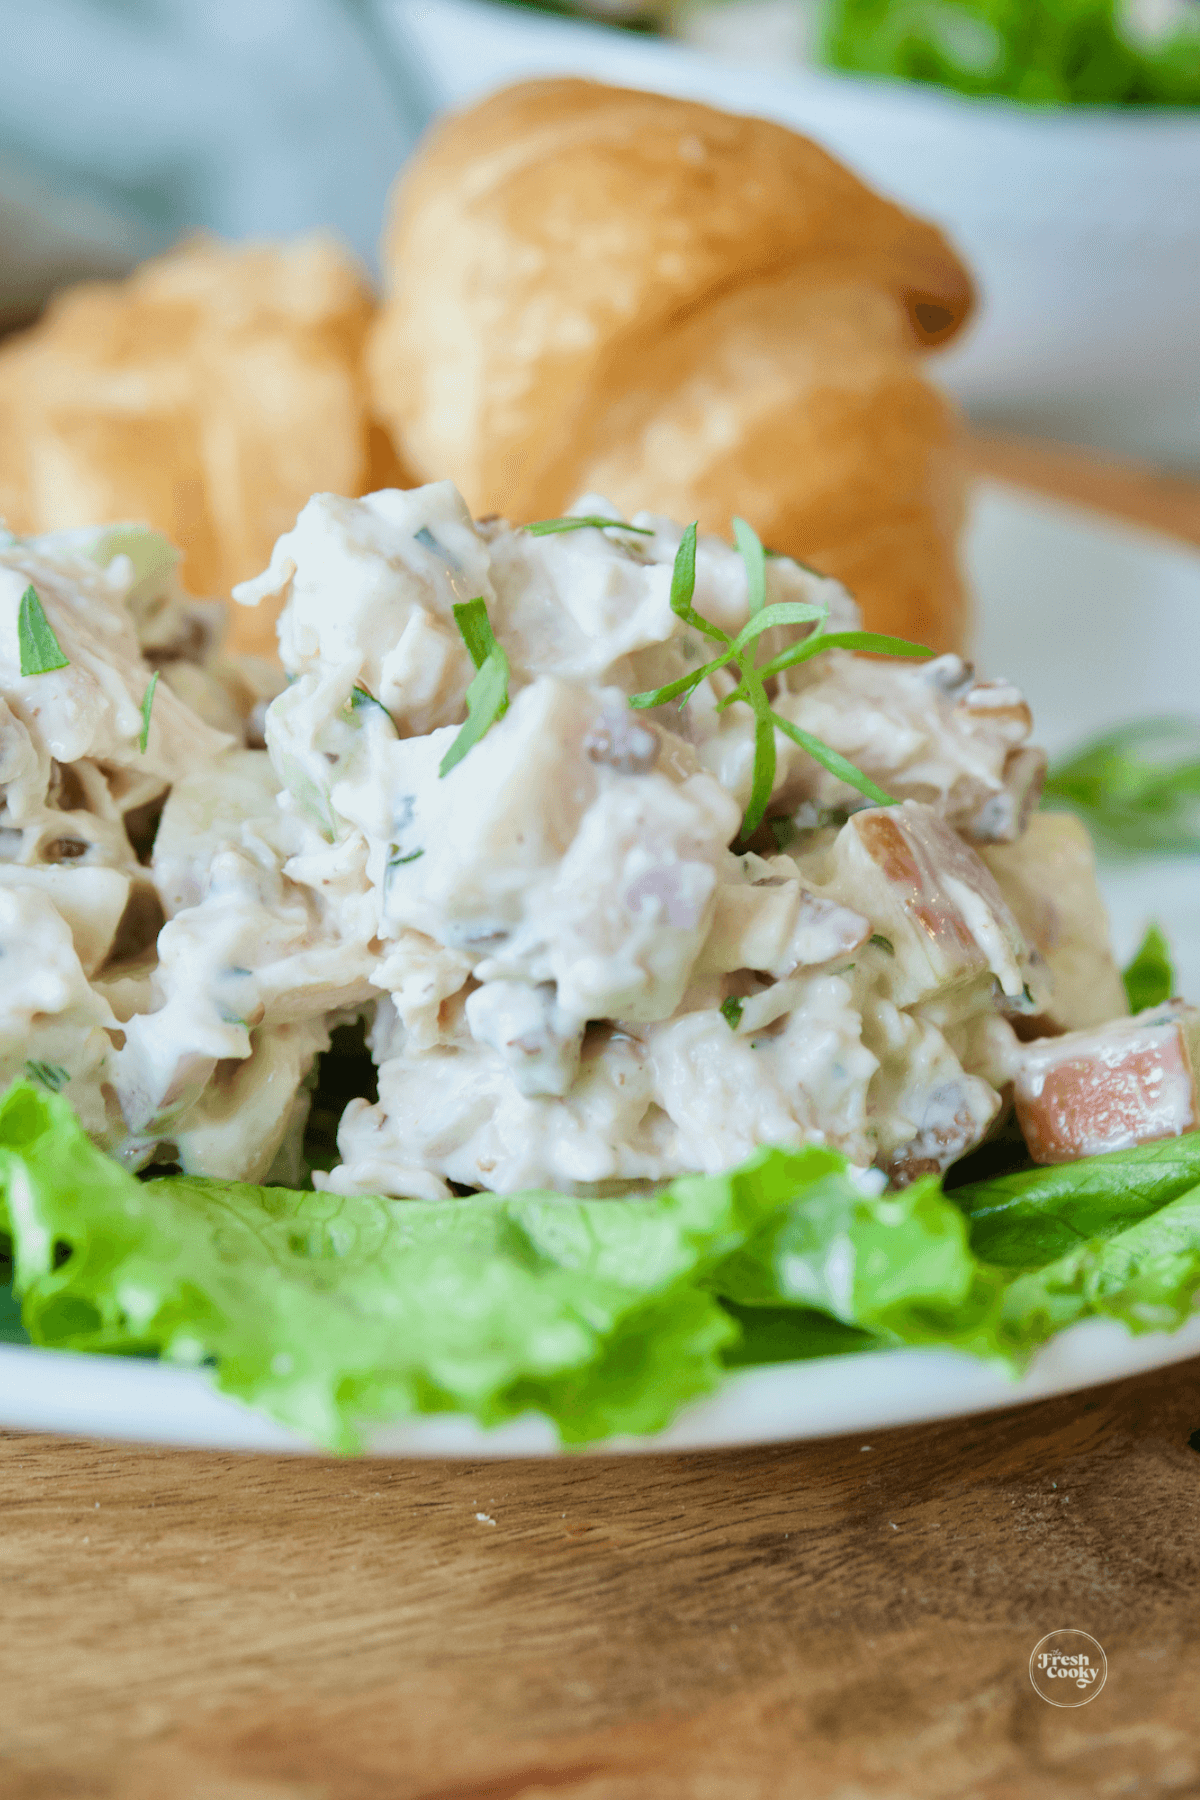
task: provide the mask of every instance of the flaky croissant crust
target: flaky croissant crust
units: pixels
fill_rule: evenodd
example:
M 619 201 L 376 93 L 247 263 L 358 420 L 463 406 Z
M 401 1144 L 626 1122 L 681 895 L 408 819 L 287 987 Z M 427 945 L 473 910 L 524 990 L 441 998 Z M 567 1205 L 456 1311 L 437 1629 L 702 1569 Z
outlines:
M 276 539 L 316 488 L 356 493 L 404 476 L 381 431 L 371 432 L 362 367 L 363 341 L 374 302 L 363 271 L 333 239 L 315 235 L 286 244 L 229 245 L 200 236 L 143 265 L 125 280 L 85 283 L 54 298 L 41 321 L 0 348 L 0 514 L 22 534 L 115 519 L 142 520 L 163 531 L 186 552 L 181 575 L 192 593 L 218 596 L 264 567 Z M 256 649 L 273 649 L 269 623 L 255 633 L 238 616 L 239 642 Z
M 524 519 L 557 511 L 585 489 L 727 530 L 731 512 L 744 512 L 774 547 L 803 555 L 853 582 L 874 624 L 923 631 L 939 648 L 961 637 L 962 601 L 953 543 L 961 502 L 953 412 L 918 377 L 919 352 L 953 337 L 972 308 L 971 280 L 939 232 L 878 196 L 816 145 L 777 125 L 659 96 L 576 81 L 546 81 L 509 89 L 436 127 L 398 187 L 385 252 L 389 293 L 367 347 L 372 396 L 405 461 L 423 475 L 452 475 L 475 508 Z

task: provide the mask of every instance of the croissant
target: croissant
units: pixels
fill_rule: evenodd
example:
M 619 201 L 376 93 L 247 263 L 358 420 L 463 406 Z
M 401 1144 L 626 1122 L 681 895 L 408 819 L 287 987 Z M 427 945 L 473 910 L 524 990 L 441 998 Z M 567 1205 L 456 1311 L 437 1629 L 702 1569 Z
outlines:
M 777 125 L 682 101 L 573 79 L 513 86 L 436 127 L 396 185 L 384 253 L 387 298 L 370 332 L 367 357 L 373 405 L 415 478 L 453 477 L 475 511 L 524 520 L 558 514 L 582 492 L 600 493 L 625 512 L 643 507 L 727 533 L 732 515 L 746 516 L 767 543 L 839 577 L 856 593 L 869 624 L 943 649 L 960 647 L 966 621 L 956 544 L 966 486 L 956 410 L 920 375 L 922 353 L 953 338 L 972 309 L 971 279 L 939 231 L 878 196 L 815 144 Z
M 55 298 L 42 321 L 0 348 L 0 514 L 19 534 L 124 518 L 150 523 L 183 549 L 182 581 L 195 594 L 224 594 L 266 564 L 274 542 L 315 489 L 357 494 L 372 486 L 406 484 L 385 435 L 368 417 L 361 351 L 373 301 L 355 262 L 331 240 L 317 236 L 286 245 L 234 246 L 198 238 L 143 266 L 125 281 L 86 283 Z M 274 650 L 272 620 L 239 613 L 234 627 L 238 648 Z

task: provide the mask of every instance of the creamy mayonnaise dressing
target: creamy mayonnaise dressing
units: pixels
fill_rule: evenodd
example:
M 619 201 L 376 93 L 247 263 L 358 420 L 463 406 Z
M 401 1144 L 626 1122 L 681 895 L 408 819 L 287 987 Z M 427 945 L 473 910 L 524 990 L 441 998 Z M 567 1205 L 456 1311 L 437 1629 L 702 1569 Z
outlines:
M 1021 853 L 1043 766 L 1023 699 L 1009 684 L 980 682 L 958 657 L 899 664 L 829 650 L 775 679 L 775 710 L 847 756 L 900 804 L 874 808 L 780 733 L 770 816 L 747 849 L 734 851 L 754 772 L 754 721 L 721 668 L 686 703 L 632 711 L 628 696 L 672 682 L 709 659 L 713 644 L 669 606 L 679 528 L 658 517 L 537 537 L 498 520 L 474 522 L 449 482 L 353 500 L 315 495 L 239 602 L 284 598 L 278 638 L 287 685 L 219 658 L 210 610 L 183 605 L 161 541 L 131 528 L 0 545 L 0 949 L 33 964 L 0 1000 L 0 1078 L 47 1064 L 96 1138 L 134 1167 L 167 1157 L 200 1174 L 295 1180 L 313 1062 L 337 1023 L 367 1013 L 380 1099 L 350 1102 L 339 1129 L 340 1166 L 314 1180 L 336 1191 L 442 1197 L 458 1186 L 599 1192 L 732 1165 L 760 1144 L 828 1143 L 900 1180 L 948 1164 L 982 1137 L 1000 1112 L 1029 1022 L 1082 1023 L 1098 984 L 1119 995 L 1089 861 L 1042 816 L 1037 858 Z M 439 768 L 462 724 L 474 669 L 452 608 L 481 597 L 510 666 L 508 710 L 444 777 Z M 727 544 L 699 539 L 693 607 L 731 634 L 747 621 L 746 567 Z M 783 557 L 766 562 L 767 600 L 818 603 L 833 630 L 855 629 L 859 615 L 844 589 Z M 22 678 L 16 624 L 20 594 L 33 582 L 70 666 Z M 143 753 L 141 709 L 152 662 L 164 671 Z M 797 635 L 793 626 L 765 634 L 762 661 Z M 577 513 L 614 517 L 603 498 L 585 496 Z

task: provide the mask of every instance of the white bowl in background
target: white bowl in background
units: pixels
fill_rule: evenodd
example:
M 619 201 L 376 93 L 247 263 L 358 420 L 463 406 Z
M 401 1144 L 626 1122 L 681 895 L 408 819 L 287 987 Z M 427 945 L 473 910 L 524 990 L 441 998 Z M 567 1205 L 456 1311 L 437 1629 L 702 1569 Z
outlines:
M 1163 461 L 1200 466 L 1200 111 L 1123 108 L 1032 109 L 1009 102 L 801 68 L 778 71 L 735 65 L 690 47 L 482 0 L 386 0 L 386 14 L 401 47 L 420 67 L 436 104 L 457 107 L 515 80 L 566 73 L 660 91 L 778 120 L 817 139 L 877 188 L 944 227 L 974 270 L 984 299 L 976 323 L 963 341 L 932 366 L 979 417 Z

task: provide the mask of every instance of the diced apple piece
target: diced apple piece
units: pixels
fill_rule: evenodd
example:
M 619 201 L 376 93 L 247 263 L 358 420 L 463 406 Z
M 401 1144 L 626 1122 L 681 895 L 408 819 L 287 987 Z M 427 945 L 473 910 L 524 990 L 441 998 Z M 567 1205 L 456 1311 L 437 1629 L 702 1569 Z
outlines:
M 909 800 L 899 807 L 866 809 L 853 815 L 839 834 L 833 850 L 834 877 L 827 891 L 870 917 L 874 930 L 887 938 L 894 950 L 887 974 L 887 997 L 900 1007 L 912 1006 L 936 992 L 993 973 L 1007 997 L 1022 1001 L 1027 980 L 1027 948 L 1019 927 L 994 878 L 977 854 L 927 805 Z
M 1200 1125 L 1196 1086 L 1197 1055 L 1200 1050 L 1200 1010 L 1175 1000 L 1129 1018 L 1025 1045 L 1013 1085 L 1017 1116 L 1030 1153 L 1037 1163 L 1058 1163 L 1177 1136 Z
M 1042 1016 L 1040 1036 L 1058 1030 L 1075 1031 L 1127 1015 L 1128 1007 L 1124 988 L 1111 948 L 1106 910 L 1097 884 L 1094 853 L 1085 825 L 1069 813 L 1035 813 L 1018 843 L 989 845 L 980 851 L 1031 947 L 1043 958 L 1053 989 Z
M 1033 723 L 1031 711 L 1021 691 L 1007 680 L 972 680 L 955 705 L 955 716 L 961 727 L 969 733 L 998 737 L 1012 746 L 1024 745 Z

